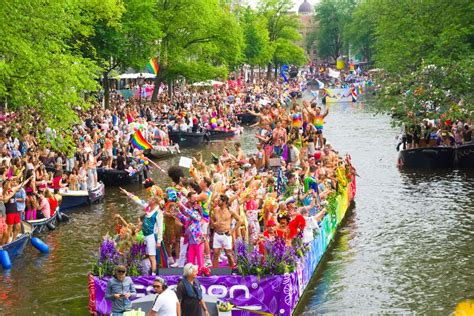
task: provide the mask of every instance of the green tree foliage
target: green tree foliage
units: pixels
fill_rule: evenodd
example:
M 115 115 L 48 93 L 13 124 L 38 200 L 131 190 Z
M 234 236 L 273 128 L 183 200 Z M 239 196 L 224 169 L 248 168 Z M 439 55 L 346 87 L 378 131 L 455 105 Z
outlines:
M 161 82 L 169 82 L 181 76 L 191 80 L 202 80 L 226 76 L 228 67 L 232 68 L 242 62 L 242 50 L 244 43 L 242 30 L 235 16 L 230 10 L 230 6 L 224 2 L 215 0 L 158 0 L 157 18 L 163 31 L 163 35 L 160 41 L 158 56 L 160 71 L 155 80 L 155 87 L 152 97 L 152 102 L 156 101 L 159 87 Z
M 453 120 L 464 118 L 474 119 L 474 104 L 472 100 L 474 97 L 474 90 L 472 85 L 474 69 L 474 61 L 465 59 L 461 61 L 452 63 L 448 66 L 439 66 L 423 63 L 417 70 L 398 77 L 398 80 L 387 80 L 382 88 L 379 92 L 380 103 L 390 109 L 397 122 L 419 122 L 425 118 L 435 119 L 444 118 Z
M 376 40 L 376 50 L 375 55 L 379 65 L 389 72 L 404 72 L 416 70 L 423 60 L 430 63 L 443 64 L 465 58 L 470 55 L 472 56 L 474 41 L 474 26 L 472 22 L 474 18 L 474 5 L 472 1 L 466 0 L 437 0 L 415 1 L 404 0 L 395 2 L 386 0 L 379 2 L 369 2 L 371 6 L 376 6 L 372 11 L 377 15 Z
M 351 45 L 352 52 L 354 55 L 359 53 L 365 61 L 372 62 L 373 58 L 375 42 L 375 35 L 377 24 L 377 16 L 376 7 L 369 2 L 364 1 L 357 6 L 352 13 L 351 21 L 346 26 L 344 30 L 344 40 Z
M 307 60 L 303 49 L 299 48 L 294 42 L 301 40 L 301 36 L 298 32 L 299 24 L 298 16 L 292 14 L 288 14 L 293 5 L 293 0 L 260 0 L 258 7 L 259 14 L 265 17 L 267 22 L 267 28 L 269 36 L 270 45 L 273 52 L 272 61 L 275 68 L 284 63 L 300 65 L 304 64 Z M 269 64 L 267 76 L 271 76 L 271 64 Z
M 242 19 L 242 25 L 244 34 L 245 44 L 244 54 L 245 58 L 245 63 L 251 66 L 263 66 L 267 64 L 271 61 L 273 54 L 273 47 L 270 46 L 269 37 L 269 33 L 266 27 L 267 25 L 267 21 L 265 17 L 256 13 L 256 12 L 249 7 L 247 7 L 243 10 Z
M 84 91 L 96 91 L 99 67 L 89 59 L 84 57 L 79 49 L 82 45 L 80 39 L 93 33 L 93 24 L 100 19 L 114 25 L 121 14 L 120 6 L 113 0 L 91 1 L 64 1 L 54 0 L 48 1 L 32 0 L 28 1 L 16 0 L 5 0 L 0 7 L 1 26 L 0 35 L 0 97 L 8 106 L 9 110 L 13 110 L 21 116 L 25 127 L 42 132 L 48 126 L 59 133 L 61 142 L 53 141 L 52 145 L 66 151 L 71 144 L 70 131 L 71 125 L 79 120 L 73 107 L 87 107 L 88 103 L 84 98 Z
M 352 12 L 355 6 L 355 0 L 322 0 L 315 8 L 316 19 L 319 21 L 319 27 L 315 29 L 318 46 L 317 47 L 319 56 L 323 58 L 332 58 L 334 61 L 345 52 L 347 52 L 347 44 L 344 40 L 344 32 L 351 20 Z
M 378 105 L 382 111 L 394 111 L 397 121 L 413 120 L 413 117 L 420 119 L 425 117 L 436 118 L 441 116 L 453 118 L 466 115 L 472 117 L 474 111 L 472 79 L 474 54 L 474 26 L 472 22 L 474 15 L 474 4 L 467 0 L 457 0 L 395 1 L 385 0 L 376 2 L 366 0 L 361 2 L 353 14 L 353 19 L 346 38 L 352 38 L 354 45 L 363 50 L 366 46 L 373 55 L 377 66 L 384 69 L 385 75 L 381 81 L 383 88 L 379 92 L 379 100 Z
M 109 94 L 109 84 L 108 80 L 110 72 L 114 69 L 125 70 L 130 67 L 137 69 L 142 69 L 152 55 L 156 54 L 157 48 L 157 40 L 161 35 L 159 24 L 156 18 L 156 11 L 157 9 L 155 0 L 125 0 L 123 3 L 123 14 L 118 24 L 111 24 L 104 20 L 100 20 L 95 26 L 94 31 L 94 36 L 90 40 L 90 46 L 87 46 L 86 54 L 97 61 L 102 70 L 102 74 L 105 98 L 105 105 L 108 106 Z

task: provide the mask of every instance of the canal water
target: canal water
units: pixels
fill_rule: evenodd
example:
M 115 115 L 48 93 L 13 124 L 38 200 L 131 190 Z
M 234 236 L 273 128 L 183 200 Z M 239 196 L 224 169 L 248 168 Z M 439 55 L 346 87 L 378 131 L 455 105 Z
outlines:
M 332 105 L 325 129 L 328 140 L 342 154 L 349 153 L 359 175 L 355 206 L 349 213 L 318 271 L 309 286 L 298 313 L 306 315 L 327 314 L 386 314 L 391 313 L 441 315 L 449 314 L 460 300 L 474 297 L 474 175 L 455 170 L 431 173 L 399 171 L 396 167 L 395 130 L 391 128 L 387 117 L 375 115 L 364 103 Z M 91 267 L 91 257 L 98 249 L 101 239 L 113 226 L 112 216 L 117 212 L 129 220 L 135 220 L 141 212 L 115 188 L 106 188 L 105 202 L 69 213 L 71 220 L 58 226 L 56 230 L 39 236 L 51 247 L 50 255 L 39 255 L 35 249 L 28 247 L 22 257 L 15 259 L 13 270 L 0 273 L 0 315 L 88 315 L 87 273 Z M 241 137 L 231 141 L 213 143 L 196 150 L 183 151 L 182 155 L 191 156 L 201 151 L 206 159 L 213 152 L 217 154 L 226 146 L 232 147 L 233 142 L 240 141 L 247 152 L 255 151 L 254 131 L 248 130 Z M 168 176 L 153 170 L 153 179 L 166 184 Z M 178 163 L 178 156 L 158 163 L 165 168 Z M 140 184 L 126 188 L 146 196 Z

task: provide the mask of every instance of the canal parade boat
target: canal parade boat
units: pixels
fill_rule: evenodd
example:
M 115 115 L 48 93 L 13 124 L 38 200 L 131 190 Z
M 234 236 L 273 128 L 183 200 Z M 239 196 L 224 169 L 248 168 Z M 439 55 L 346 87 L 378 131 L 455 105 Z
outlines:
M 105 194 L 105 185 L 101 182 L 99 182 L 95 189 L 89 190 L 69 190 L 65 188 L 60 189 L 59 193 L 62 197 L 62 200 L 60 204 L 60 211 L 63 212 L 71 210 L 75 208 L 83 206 L 88 205 L 102 201 Z
M 461 168 L 474 169 L 474 141 L 470 141 L 472 142 L 464 144 L 456 147 L 456 163 L 459 168 Z
M 440 146 L 438 147 L 432 147 L 416 148 L 401 150 L 399 154 L 399 165 L 404 168 L 423 169 L 436 169 L 449 168 L 453 167 L 455 159 L 455 147 L 446 147 Z
M 178 143 L 173 145 L 167 146 L 162 146 L 154 145 L 152 149 L 144 151 L 144 155 L 148 158 L 153 159 L 161 159 L 170 157 L 175 156 L 175 155 L 180 153 L 179 147 Z
M 237 114 L 237 116 L 240 121 L 242 125 L 252 125 L 258 122 L 258 116 L 254 115 L 250 113 L 241 113 Z
M 102 168 L 97 168 L 97 172 L 98 180 L 102 182 L 107 186 L 120 186 L 132 184 L 137 183 L 141 183 L 146 177 L 146 172 L 144 164 L 140 164 L 135 168 L 133 168 L 133 171 Z
M 188 147 L 194 147 L 198 146 L 203 143 L 205 139 L 209 136 L 207 132 L 200 132 L 192 133 L 194 132 L 174 131 L 169 131 L 168 135 L 169 135 L 170 140 L 175 144 L 179 144 L 179 146 L 183 148 Z
M 44 218 L 33 220 L 27 220 L 27 222 L 33 226 L 34 230 L 35 233 L 39 233 L 43 232 L 46 228 L 49 230 L 54 230 L 55 228 L 54 224 L 55 224 L 57 220 L 57 216 L 59 212 L 59 207 L 58 207 L 53 215 L 49 218 Z
M 225 140 L 223 139 L 231 138 L 239 134 L 239 130 L 238 129 L 234 130 L 228 130 L 228 131 L 213 129 L 208 129 L 209 137 L 209 138 L 211 141 L 216 140 Z
M 249 315 L 251 310 L 261 314 L 266 314 L 288 316 L 294 312 L 298 303 L 323 256 L 326 252 L 349 208 L 356 194 L 356 185 L 355 172 L 353 172 L 347 186 L 340 189 L 331 204 L 333 211 L 326 213 L 320 224 L 319 233 L 309 245 L 303 259 L 298 261 L 296 271 L 278 275 L 269 275 L 265 276 L 249 275 L 244 276 L 236 274 L 220 275 L 214 272 L 212 276 L 198 278 L 202 286 L 204 299 L 208 296 L 227 302 L 231 301 L 234 308 L 227 312 L 218 312 L 218 315 L 229 315 L 238 316 Z M 110 314 L 111 308 L 111 302 L 105 298 L 105 288 L 110 277 L 102 278 L 89 274 L 89 313 L 96 315 Z M 156 277 L 148 275 L 137 277 L 131 277 L 138 293 L 135 300 L 152 294 L 152 284 Z M 174 288 L 182 277 L 182 269 L 176 269 L 170 276 L 164 269 L 160 269 L 160 275 L 170 287 Z M 206 298 L 206 304 L 210 303 Z
M 8 259 L 12 259 L 22 254 L 25 247 L 29 241 L 34 229 L 33 225 L 23 221 L 21 223 L 21 233 L 17 236 L 16 240 L 10 242 L 2 246 L 0 246 L 0 250 L 6 251 L 8 254 Z M 2 260 L 3 261 L 3 257 Z

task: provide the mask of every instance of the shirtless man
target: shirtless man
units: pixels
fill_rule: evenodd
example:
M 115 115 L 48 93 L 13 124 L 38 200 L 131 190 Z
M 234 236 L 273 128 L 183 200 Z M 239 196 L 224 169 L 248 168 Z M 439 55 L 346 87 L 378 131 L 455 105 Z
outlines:
M 309 121 L 312 122 L 316 130 L 316 134 L 315 147 L 317 147 L 319 141 L 319 148 L 323 148 L 324 146 L 324 139 L 323 134 L 324 120 L 325 118 L 328 114 L 329 112 L 327 107 L 323 114 L 320 107 L 317 107 L 317 103 L 313 102 L 310 107 L 305 106 L 305 108 L 308 112 L 310 119 Z
M 278 121 L 275 129 L 274 129 L 272 134 L 273 138 L 273 151 L 280 157 L 283 153 L 283 145 L 287 143 L 288 138 L 286 129 L 283 128 L 282 125 L 281 121 Z
M 233 230 L 231 227 L 233 217 L 237 222 L 236 227 L 240 227 L 240 218 L 238 214 L 230 210 L 228 206 L 229 198 L 225 195 L 221 195 L 216 204 L 211 215 L 211 225 L 214 229 L 213 250 L 214 248 L 213 261 L 213 267 L 217 268 L 219 264 L 219 258 L 221 249 L 224 249 L 228 260 L 229 267 L 234 267 L 235 263 L 232 253 L 232 240 Z
M 239 143 L 235 143 L 235 149 L 237 153 L 236 161 L 243 162 L 247 161 L 247 158 L 243 150 L 242 151 L 241 144 Z
M 265 136 L 265 131 L 271 131 L 272 129 L 271 124 L 272 126 L 272 118 L 268 109 L 268 108 L 263 107 L 261 113 L 258 113 L 248 110 L 248 114 L 249 113 L 258 117 L 259 117 L 259 121 L 256 125 L 260 126 L 260 132 L 259 130 L 260 135 Z

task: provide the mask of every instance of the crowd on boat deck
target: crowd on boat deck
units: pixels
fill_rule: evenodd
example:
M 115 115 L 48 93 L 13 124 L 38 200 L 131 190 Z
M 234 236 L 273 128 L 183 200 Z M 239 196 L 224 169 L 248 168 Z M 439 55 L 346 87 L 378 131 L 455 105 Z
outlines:
M 261 98 L 268 101 L 258 106 L 258 113 L 247 107 L 248 112 L 257 116 L 258 120 L 255 137 L 258 141 L 256 153 L 246 153 L 238 142 L 214 156 L 211 163 L 202 160 L 200 156 L 194 157 L 188 178 L 181 167 L 171 167 L 167 173 L 172 183 L 167 187 L 159 187 L 150 177 L 144 184 L 149 194 L 148 198 L 143 199 L 122 188 L 122 192 L 144 210 L 144 215 L 127 223 L 120 215 L 116 216 L 117 222 L 115 240 L 119 251 L 126 251 L 136 242 L 143 241 L 146 245 L 145 273 L 155 274 L 158 266 L 183 266 L 187 263 L 197 264 L 198 274 L 207 275 L 211 273 L 210 267 L 216 268 L 223 265 L 236 267 L 234 248 L 235 241 L 240 239 L 264 252 L 266 241 L 283 240 L 288 247 L 299 235 L 304 243 L 309 243 L 319 228 L 319 223 L 325 214 L 326 198 L 345 187 L 353 173 L 349 157 L 340 157 L 324 137 L 324 121 L 329 109 L 321 109 L 315 99 L 298 103 L 295 99 L 286 102 L 285 86 L 268 82 L 262 86 L 247 87 L 245 96 L 257 100 Z M 204 103 L 213 104 L 209 99 L 224 99 L 226 95 L 218 92 L 206 95 Z M 219 107 L 208 106 L 219 113 L 227 114 L 224 101 Z M 181 112 L 186 100 L 179 110 L 167 110 Z
M 468 119 L 460 119 L 455 121 L 438 119 L 439 120 L 431 120 L 425 119 L 418 123 L 407 124 L 403 123 L 401 127 L 399 142 L 396 149 L 408 149 L 424 147 L 445 146 L 449 146 L 450 147 L 470 143 L 472 142 L 473 124 L 472 120 Z M 413 113 L 408 113 L 408 117 L 414 118 Z

